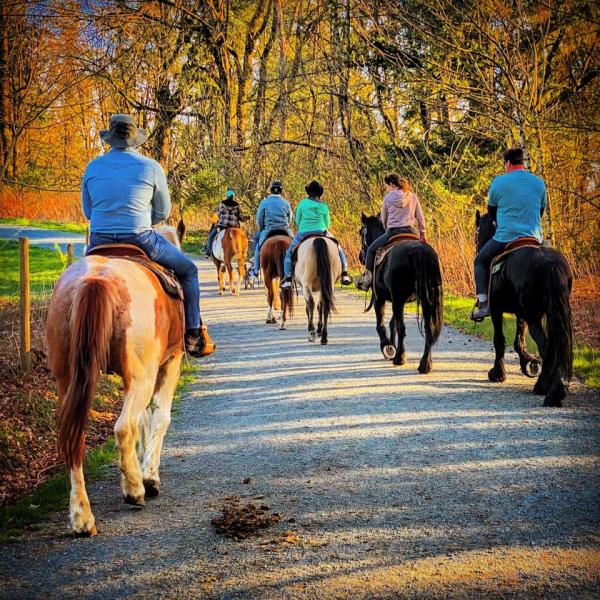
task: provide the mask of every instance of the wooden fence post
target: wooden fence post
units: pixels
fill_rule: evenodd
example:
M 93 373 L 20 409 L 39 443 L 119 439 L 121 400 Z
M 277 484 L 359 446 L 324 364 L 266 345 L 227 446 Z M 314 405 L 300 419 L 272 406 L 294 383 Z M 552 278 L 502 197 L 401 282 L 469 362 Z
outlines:
M 89 224 L 87 227 L 86 225 L 85 240 L 85 244 L 86 250 L 90 243 L 90 229 Z
M 67 266 L 68 266 L 72 265 L 75 261 L 74 252 L 74 247 L 73 243 L 69 243 L 68 245 L 67 243 Z
M 20 354 L 22 370 L 25 372 L 29 371 L 31 364 L 31 342 L 30 321 L 31 317 L 30 294 L 29 248 L 29 239 L 25 237 L 19 237 L 20 264 L 20 306 L 21 316 L 20 339 Z

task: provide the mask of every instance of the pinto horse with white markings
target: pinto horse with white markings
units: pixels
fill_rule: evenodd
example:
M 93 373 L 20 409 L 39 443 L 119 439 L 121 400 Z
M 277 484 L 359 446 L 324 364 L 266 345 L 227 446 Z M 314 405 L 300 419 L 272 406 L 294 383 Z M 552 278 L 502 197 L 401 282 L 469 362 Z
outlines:
M 283 330 L 287 329 L 286 322 L 287 316 L 293 316 L 293 294 L 286 294 L 280 293 L 280 284 L 284 276 L 283 262 L 287 250 L 292 240 L 292 238 L 284 232 L 267 238 L 262 246 L 260 254 L 260 263 L 265 285 L 268 306 L 266 320 L 266 324 L 276 324 L 279 320 L 279 329 Z M 279 311 L 278 317 L 274 316 L 276 311 Z
M 100 372 L 113 372 L 123 377 L 124 397 L 122 410 L 114 428 L 119 457 L 122 490 L 125 502 L 143 507 L 145 498 L 157 496 L 159 489 L 159 466 L 163 440 L 170 421 L 171 404 L 180 374 L 183 354 L 184 319 L 181 301 L 166 294 L 156 275 L 142 264 L 123 258 L 91 255 L 78 260 L 62 274 L 54 289 L 48 312 L 47 325 L 48 359 L 58 390 L 58 444 L 70 473 L 70 522 L 76 536 L 92 536 L 96 534 L 96 527 L 86 490 L 82 465 L 85 451 L 85 432 Z M 177 230 L 167 226 L 156 231 L 179 247 L 184 225 L 180 222 Z M 136 441 L 141 463 L 136 452 Z

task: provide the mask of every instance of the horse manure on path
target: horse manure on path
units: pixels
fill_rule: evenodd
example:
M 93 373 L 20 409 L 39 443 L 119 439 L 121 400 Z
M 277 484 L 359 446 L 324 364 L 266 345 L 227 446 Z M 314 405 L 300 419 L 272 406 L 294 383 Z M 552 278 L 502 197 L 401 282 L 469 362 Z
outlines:
M 218 533 L 225 535 L 239 541 L 254 535 L 260 535 L 260 531 L 276 524 L 281 520 L 281 516 L 277 513 L 270 513 L 271 509 L 269 506 L 262 504 L 258 506 L 252 502 L 243 503 L 237 496 L 231 496 L 224 499 L 224 503 L 221 509 L 222 516 L 213 518 L 211 522 Z

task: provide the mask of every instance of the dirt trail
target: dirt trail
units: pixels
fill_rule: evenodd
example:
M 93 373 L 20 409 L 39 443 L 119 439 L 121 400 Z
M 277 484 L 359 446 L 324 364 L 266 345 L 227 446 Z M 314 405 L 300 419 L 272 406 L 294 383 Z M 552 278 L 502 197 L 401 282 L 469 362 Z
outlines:
M 600 481 L 600 410 L 597 397 L 577 385 L 562 409 L 543 409 L 542 399 L 529 393 L 533 383 L 519 374 L 514 354 L 508 354 L 509 379 L 502 385 L 489 385 L 485 376 L 492 360 L 491 344 L 446 329 L 434 351 L 434 371 L 427 377 L 415 372 L 423 345 L 413 318 L 408 325 L 408 366 L 394 367 L 380 357 L 372 314 L 363 316 L 360 298 L 340 294 L 339 313 L 331 322 L 329 347 L 307 343 L 303 303 L 285 333 L 264 324 L 263 290 L 243 293 L 241 297 L 217 297 L 212 265 L 201 262 L 202 311 L 219 345 L 217 354 L 203 362 L 198 381 L 180 404 L 167 438 L 162 467 L 162 495 L 140 512 L 122 504 L 115 467 L 107 479 L 88 488 L 100 535 L 92 540 L 70 539 L 64 513 L 45 529 L 19 543 L 0 547 L 0 596 L 7 598 L 381 598 L 514 597 L 575 598 L 596 597 L 600 592 Z M 266 505 L 282 516 L 280 522 L 257 537 L 238 542 L 217 534 L 211 524 L 225 498 L 232 495 Z

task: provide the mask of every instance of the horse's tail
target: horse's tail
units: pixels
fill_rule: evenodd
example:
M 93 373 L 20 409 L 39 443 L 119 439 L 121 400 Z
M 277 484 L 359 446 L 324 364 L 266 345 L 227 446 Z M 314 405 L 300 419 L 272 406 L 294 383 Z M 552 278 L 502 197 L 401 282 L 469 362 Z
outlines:
M 552 378 L 548 392 L 548 396 L 552 396 L 555 387 L 559 386 L 562 391 L 561 378 L 568 380 L 572 377 L 573 351 L 573 332 L 572 313 L 569 300 L 571 285 L 571 278 L 567 265 L 555 261 L 545 263 L 543 275 L 545 289 L 544 294 L 547 300 L 546 324 L 547 332 L 547 346 L 543 362 L 550 362 L 550 371 Z
M 331 264 L 328 243 L 323 237 L 316 237 L 313 242 L 315 253 L 317 272 L 320 283 L 321 301 L 323 309 L 323 314 L 327 315 L 336 310 L 333 285 L 334 283 L 331 272 Z
M 273 275 L 279 278 L 280 282 L 284 280 L 284 261 L 288 246 L 284 240 L 275 242 L 273 254 L 273 263 L 276 269 Z M 291 317 L 293 316 L 294 308 L 294 295 L 292 292 L 291 288 L 281 290 L 282 314 Z
M 431 344 L 435 344 L 441 333 L 443 325 L 443 293 L 441 272 L 438 257 L 433 249 L 423 244 L 419 244 L 411 254 L 412 262 L 415 274 L 416 299 L 419 330 L 423 335 L 423 323 Z M 421 312 L 422 318 L 418 319 Z
M 96 387 L 99 372 L 106 369 L 109 358 L 110 344 L 113 331 L 113 319 L 119 302 L 109 279 L 96 277 L 83 279 L 74 295 L 71 307 L 70 322 L 69 366 L 70 380 L 68 389 L 60 407 L 58 419 L 58 445 L 68 467 L 75 468 L 82 465 L 85 445 L 85 431 Z

